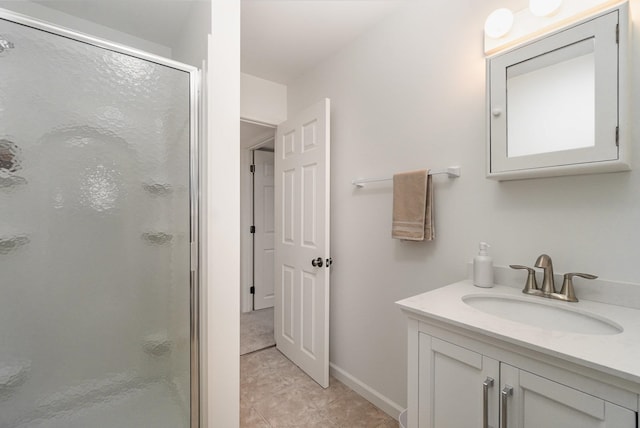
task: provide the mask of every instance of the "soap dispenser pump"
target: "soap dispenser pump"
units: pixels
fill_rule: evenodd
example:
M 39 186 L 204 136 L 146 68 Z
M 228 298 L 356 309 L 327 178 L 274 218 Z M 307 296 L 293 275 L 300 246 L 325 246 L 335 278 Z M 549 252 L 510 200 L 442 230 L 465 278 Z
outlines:
M 487 249 L 491 246 L 485 242 L 480 242 L 478 255 L 473 259 L 473 285 L 484 288 L 489 288 L 494 286 L 493 269 L 493 264 L 492 259 L 488 254 Z

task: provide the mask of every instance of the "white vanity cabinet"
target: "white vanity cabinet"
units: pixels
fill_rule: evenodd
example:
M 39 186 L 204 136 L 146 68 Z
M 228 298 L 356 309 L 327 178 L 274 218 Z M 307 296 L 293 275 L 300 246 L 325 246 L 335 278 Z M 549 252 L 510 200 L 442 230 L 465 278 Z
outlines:
M 585 392 L 495 359 L 475 351 L 424 333 L 418 332 L 419 352 L 417 363 L 417 382 L 414 386 L 417 397 L 417 412 L 409 408 L 409 427 L 430 428 L 555 428 L 636 428 L 636 412 L 593 395 L 593 391 Z
M 516 299 L 543 299 L 535 296 L 523 297 L 520 289 L 498 286 L 491 289 L 479 289 L 466 280 L 397 302 L 408 319 L 408 373 L 407 428 L 637 428 L 640 393 L 640 345 L 637 340 L 640 335 L 640 310 L 594 302 L 583 301 L 570 307 L 619 324 L 619 332 L 601 333 L 580 333 L 536 327 L 537 318 L 527 325 L 487 314 L 465 303 L 469 297 L 487 296 Z M 542 303 L 551 305 L 570 304 L 565 302 L 553 303 L 544 298 Z

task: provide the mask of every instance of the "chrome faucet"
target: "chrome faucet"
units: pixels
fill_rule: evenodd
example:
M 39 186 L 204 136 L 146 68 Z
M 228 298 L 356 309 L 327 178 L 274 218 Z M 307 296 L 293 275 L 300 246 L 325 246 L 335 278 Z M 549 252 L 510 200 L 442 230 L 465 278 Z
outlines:
M 543 281 L 541 291 L 543 295 L 549 295 L 555 292 L 554 276 L 552 260 L 547 254 L 541 254 L 537 259 L 533 267 L 542 268 L 544 271 Z
M 537 268 L 541 268 L 544 270 L 542 287 L 538 288 L 534 269 L 526 266 L 518 265 L 509 265 L 514 269 L 523 269 L 528 271 L 528 277 L 524 288 L 522 292 L 528 294 L 535 295 L 543 297 L 571 302 L 579 301 L 575 295 L 572 278 L 576 276 L 588 279 L 597 279 L 595 275 L 580 273 L 568 273 L 564 275 L 563 285 L 561 290 L 558 294 L 555 289 L 553 266 L 550 256 L 542 253 L 537 259 L 534 265 Z

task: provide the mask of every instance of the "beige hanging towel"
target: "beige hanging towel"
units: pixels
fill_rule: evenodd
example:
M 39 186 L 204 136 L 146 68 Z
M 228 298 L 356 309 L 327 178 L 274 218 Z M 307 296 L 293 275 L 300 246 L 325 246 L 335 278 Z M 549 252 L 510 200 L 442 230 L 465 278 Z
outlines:
M 433 216 L 433 195 L 432 178 L 429 174 L 429 170 L 420 170 L 395 174 L 393 178 L 393 213 L 392 238 L 404 240 L 419 241 L 430 241 L 435 238 Z

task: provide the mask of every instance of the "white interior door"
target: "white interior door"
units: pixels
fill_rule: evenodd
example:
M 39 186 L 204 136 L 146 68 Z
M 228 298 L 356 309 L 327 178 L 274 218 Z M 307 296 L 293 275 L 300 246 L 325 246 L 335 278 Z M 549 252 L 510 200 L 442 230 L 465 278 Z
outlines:
M 254 224 L 255 228 L 254 239 L 254 284 L 255 288 L 254 305 L 255 310 L 274 307 L 274 271 L 275 261 L 274 238 L 275 234 L 274 227 L 274 153 L 261 150 L 254 150 Z
M 326 99 L 289 118 L 277 128 L 275 146 L 275 175 L 276 179 L 275 196 L 276 253 L 275 274 L 275 337 L 278 349 L 323 387 L 328 387 L 329 314 L 329 273 L 328 264 L 330 245 L 329 237 L 330 229 L 329 205 L 330 189 L 330 157 L 329 124 L 330 101 Z

